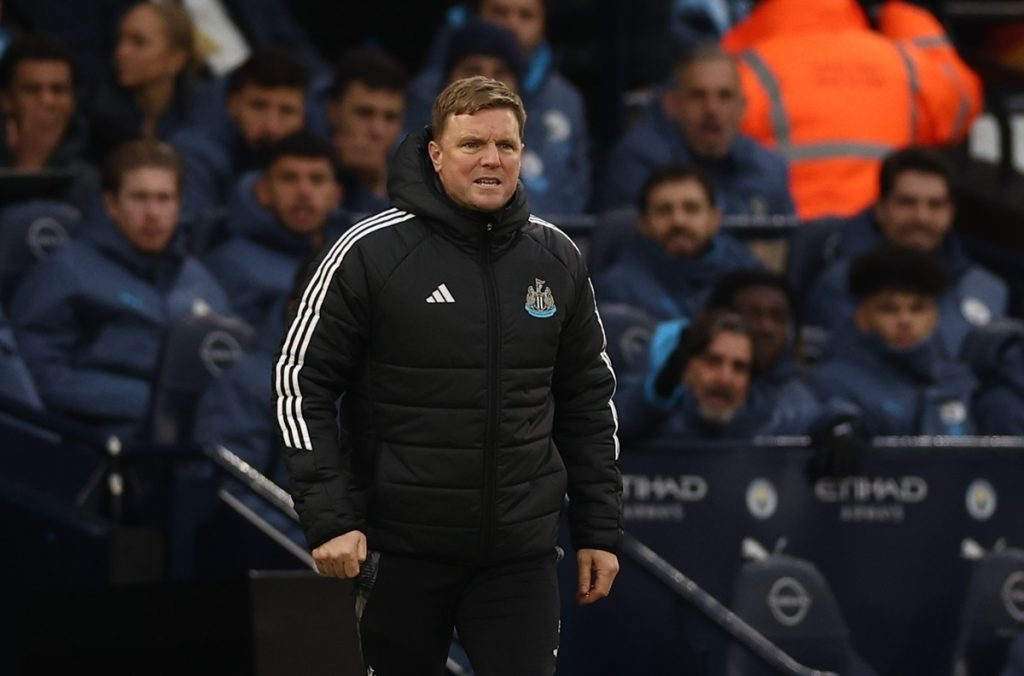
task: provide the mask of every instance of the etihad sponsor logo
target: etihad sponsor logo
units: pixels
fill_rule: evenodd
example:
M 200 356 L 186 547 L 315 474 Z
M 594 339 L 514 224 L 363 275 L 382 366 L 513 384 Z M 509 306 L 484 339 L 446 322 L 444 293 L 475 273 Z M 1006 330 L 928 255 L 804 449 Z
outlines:
M 917 476 L 885 477 L 852 476 L 840 479 L 821 479 L 815 485 L 814 490 L 816 498 L 822 502 L 840 505 L 839 517 L 841 521 L 856 522 L 896 523 L 904 521 L 906 506 L 922 502 L 928 496 L 928 485 L 925 479 Z
M 703 500 L 708 492 L 707 482 L 703 477 L 692 475 L 669 476 L 665 475 L 628 475 L 623 475 L 624 518 L 628 521 L 683 521 L 685 514 L 684 503 L 693 503 Z
M 623 476 L 623 482 L 624 500 L 648 501 L 652 500 L 659 501 L 697 502 L 706 497 L 708 490 L 707 482 L 703 477 L 695 475 L 683 475 L 673 476 L 657 475 L 653 476 L 628 474 Z

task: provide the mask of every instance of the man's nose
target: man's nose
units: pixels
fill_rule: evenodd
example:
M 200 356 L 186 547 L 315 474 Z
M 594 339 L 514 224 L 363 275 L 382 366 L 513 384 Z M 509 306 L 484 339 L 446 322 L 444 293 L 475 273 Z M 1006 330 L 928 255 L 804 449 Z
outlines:
M 492 143 L 488 143 L 483 150 L 481 157 L 481 163 L 485 166 L 493 167 L 500 165 L 500 158 L 496 144 Z

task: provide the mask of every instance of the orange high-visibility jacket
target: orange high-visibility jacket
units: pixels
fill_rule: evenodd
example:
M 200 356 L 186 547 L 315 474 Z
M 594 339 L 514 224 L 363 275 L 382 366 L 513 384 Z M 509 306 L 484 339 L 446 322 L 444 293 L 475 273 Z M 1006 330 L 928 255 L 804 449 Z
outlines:
M 851 215 L 877 199 L 879 161 L 891 151 L 910 145 L 936 145 L 962 140 L 981 108 L 981 86 L 975 74 L 960 60 L 939 24 L 928 12 L 898 0 L 887 2 L 879 18 L 879 31 L 872 30 L 855 0 L 763 0 L 745 21 L 734 28 L 722 41 L 726 49 L 738 56 L 743 90 L 748 102 L 742 130 L 785 155 L 790 162 L 791 188 L 801 218 L 812 218 L 830 214 Z

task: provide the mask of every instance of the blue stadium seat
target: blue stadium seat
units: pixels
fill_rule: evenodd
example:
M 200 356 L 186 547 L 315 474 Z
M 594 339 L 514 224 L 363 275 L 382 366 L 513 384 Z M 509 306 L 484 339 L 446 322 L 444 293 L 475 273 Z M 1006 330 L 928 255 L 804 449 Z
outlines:
M 786 278 L 796 294 L 798 299 L 802 298 L 816 278 L 835 260 L 835 249 L 838 244 L 842 219 L 825 218 L 805 222 L 796 227 L 790 239 L 786 264 Z
M 160 444 L 172 444 L 190 439 L 196 403 L 200 395 L 210 381 L 221 376 L 252 344 L 255 332 L 246 322 L 234 317 L 225 317 L 206 309 L 188 315 L 171 326 L 166 334 L 162 354 L 162 358 L 142 436 L 148 441 Z
M 74 227 L 80 219 L 80 212 L 70 205 L 60 202 L 40 200 L 10 205 L 0 210 L 0 299 L 6 302 L 18 281 L 36 262 L 67 243 L 74 234 Z
M 598 216 L 591 236 L 588 253 L 588 265 L 591 278 L 596 279 L 616 261 L 625 243 L 629 241 L 636 236 L 636 222 L 638 215 L 635 209 L 627 207 L 608 211 Z
M 732 610 L 759 632 L 800 663 L 811 668 L 831 671 L 844 676 L 872 676 L 876 673 L 857 655 L 851 643 L 849 631 L 827 580 L 811 562 L 775 552 L 762 560 L 750 561 L 743 564 L 735 582 Z M 757 659 L 743 648 L 733 647 L 727 659 L 727 675 L 732 676 L 756 676 L 775 672 L 761 665 Z
M 617 373 L 641 371 L 645 368 L 648 348 L 657 321 L 644 311 L 631 305 L 620 303 L 600 304 L 599 309 L 607 340 L 607 352 Z
M 974 562 L 964 605 L 956 651 L 955 672 L 958 676 L 998 676 L 1007 662 L 1010 646 L 1016 637 L 1024 633 L 1024 549 L 1004 548 L 990 551 Z

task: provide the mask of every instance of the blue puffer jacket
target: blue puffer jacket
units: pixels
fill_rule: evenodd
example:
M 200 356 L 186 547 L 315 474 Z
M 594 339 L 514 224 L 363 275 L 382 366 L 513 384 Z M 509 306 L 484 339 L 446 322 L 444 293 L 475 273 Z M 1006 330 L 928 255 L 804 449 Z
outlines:
M 940 322 L 938 333 L 942 345 L 949 355 L 958 355 L 965 336 L 973 328 L 1005 316 L 1009 295 L 1006 283 L 999 277 L 971 261 L 955 234 L 949 233 L 940 248 L 939 256 L 949 276 L 950 286 L 939 300 Z M 804 300 L 801 314 L 805 328 L 816 343 L 826 343 L 833 331 L 849 322 L 858 303 L 847 290 L 847 278 L 850 260 L 884 243 L 870 209 L 844 224 L 833 255 L 836 261 L 824 271 L 810 288 Z
M 0 396 L 37 409 L 42 409 L 42 404 L 33 381 L 25 365 L 18 352 L 16 342 L 9 321 L 0 307 Z
M 240 457 L 261 473 L 283 487 L 287 487 L 288 477 L 283 455 L 278 447 L 273 418 L 269 413 L 273 396 L 272 377 L 275 355 L 284 333 L 283 302 L 275 305 L 260 329 L 257 344 L 239 360 L 221 377 L 211 382 L 197 404 L 192 438 L 197 442 L 220 444 Z M 249 491 L 243 490 L 232 482 L 228 482 L 228 489 L 259 515 L 305 548 L 305 539 L 298 525 Z
M 531 212 L 546 218 L 583 213 L 590 202 L 590 188 L 589 138 L 584 103 L 578 89 L 555 70 L 552 49 L 546 42 L 542 42 L 528 59 L 520 93 L 528 114 L 524 134 L 525 149 L 523 154 L 520 179 L 526 189 Z M 409 86 L 409 100 L 406 116 L 406 128 L 411 131 L 430 123 L 431 108 L 436 95 L 443 89 L 444 78 L 440 65 L 423 71 Z
M 749 439 L 760 436 L 798 435 L 811 433 L 834 415 L 847 412 L 848 408 L 821 405 L 811 390 L 795 376 L 795 368 L 787 378 L 785 368 L 758 376 L 753 382 L 745 405 L 729 423 L 722 424 L 707 420 L 701 414 L 696 401 L 681 383 L 667 399 L 655 392 L 654 383 L 690 321 L 683 319 L 658 324 L 651 341 L 647 371 L 639 377 L 625 379 L 614 397 L 619 416 L 619 438 L 625 444 L 649 440 L 690 440 L 703 441 Z
M 876 335 L 862 333 L 850 326 L 837 333 L 829 358 L 813 367 L 808 373 L 807 382 L 821 400 L 836 398 L 847 401 L 858 409 L 866 432 L 871 436 L 910 435 L 970 435 L 976 432 L 972 403 L 977 381 L 967 366 L 948 358 L 934 335 L 915 347 L 905 350 L 892 350 Z
M 1007 321 L 972 330 L 965 342 L 962 357 L 974 370 L 982 386 L 975 401 L 975 415 L 980 434 L 1024 435 L 1024 323 Z
M 623 245 L 623 250 L 618 259 L 594 282 L 598 304 L 614 302 L 626 303 L 642 309 L 656 319 L 694 318 L 700 311 L 712 289 L 720 278 L 733 271 L 743 269 L 759 269 L 764 266 L 739 241 L 727 235 L 715 235 L 708 251 L 694 259 L 679 259 L 670 257 L 657 243 L 637 234 Z
M 716 187 L 718 208 L 726 215 L 746 215 L 795 214 L 795 208 L 789 189 L 787 163 L 782 156 L 765 148 L 748 136 L 738 135 L 726 156 L 716 160 L 700 159 L 694 156 L 677 125 L 665 115 L 658 97 L 649 105 L 643 118 L 627 131 L 612 150 L 606 161 L 600 184 L 600 190 L 595 201 L 598 211 L 636 205 L 645 181 L 652 171 L 667 164 L 680 163 L 697 163 L 708 173 Z
M 235 313 L 253 326 L 262 326 L 268 319 L 268 314 L 276 304 L 282 302 L 292 288 L 299 265 L 315 252 L 308 238 L 289 231 L 258 202 L 252 189 L 262 174 L 251 172 L 239 179 L 228 208 L 226 228 L 230 238 L 218 246 L 204 258 L 203 262 L 227 293 Z M 337 211 L 333 218 L 328 221 L 324 244 L 330 245 L 344 229 L 345 217 Z
M 149 403 L 152 380 L 158 368 L 162 336 L 169 324 L 203 304 L 222 314 L 229 311 L 228 299 L 218 284 L 200 263 L 185 254 L 179 238 L 164 253 L 154 257 L 137 252 L 106 217 L 86 225 L 80 238 L 40 262 L 20 284 L 11 302 L 10 317 L 24 359 L 34 377 L 46 406 L 104 430 L 128 436 L 137 431 Z
M 1000 676 L 1024 676 L 1024 633 L 1015 639 L 1008 652 L 1008 661 Z

